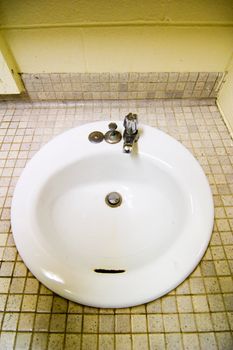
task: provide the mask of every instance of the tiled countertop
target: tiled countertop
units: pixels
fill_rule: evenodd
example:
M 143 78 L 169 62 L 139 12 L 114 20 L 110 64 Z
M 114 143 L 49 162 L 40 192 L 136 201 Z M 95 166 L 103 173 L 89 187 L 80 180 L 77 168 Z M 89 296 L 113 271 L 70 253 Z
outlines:
M 232 330 L 233 326 L 233 285 L 232 281 L 233 257 L 233 149 L 230 136 L 213 99 L 201 100 L 94 101 L 82 102 L 40 102 L 36 103 L 20 102 L 1 102 L 0 107 L 0 256 L 0 321 L 1 327 L 0 349 L 61 349 L 110 350 L 179 349 L 229 350 L 233 348 Z M 37 281 L 24 265 L 15 247 L 10 226 L 10 208 L 13 191 L 18 178 L 26 163 L 41 146 L 62 131 L 87 122 L 104 119 L 122 119 L 130 111 L 138 113 L 139 121 L 159 128 L 182 142 L 198 159 L 208 177 L 214 197 L 215 207 L 215 223 L 212 238 L 207 252 L 199 265 L 189 278 L 173 291 L 161 298 L 148 304 L 126 309 L 98 309 L 82 306 L 66 300 L 54 294 Z

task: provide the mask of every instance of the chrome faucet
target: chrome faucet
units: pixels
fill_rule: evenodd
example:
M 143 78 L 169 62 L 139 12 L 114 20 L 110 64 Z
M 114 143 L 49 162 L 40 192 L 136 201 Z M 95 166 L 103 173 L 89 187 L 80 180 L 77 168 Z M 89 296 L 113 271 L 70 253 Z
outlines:
M 125 129 L 123 135 L 124 144 L 123 145 L 123 152 L 126 153 L 131 153 L 134 143 L 137 142 L 137 141 L 139 137 L 137 125 L 138 123 L 137 115 L 135 114 L 130 113 L 125 117 L 123 124 Z

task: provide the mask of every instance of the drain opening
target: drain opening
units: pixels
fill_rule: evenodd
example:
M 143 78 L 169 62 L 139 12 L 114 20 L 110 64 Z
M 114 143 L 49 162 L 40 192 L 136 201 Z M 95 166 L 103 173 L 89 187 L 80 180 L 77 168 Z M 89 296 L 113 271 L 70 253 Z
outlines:
M 116 269 L 118 270 L 114 269 L 102 269 L 98 268 L 100 269 L 95 269 L 94 272 L 99 273 L 112 274 L 123 273 L 127 270 L 121 269 Z
M 105 197 L 105 201 L 107 205 L 113 208 L 116 207 L 120 206 L 122 202 L 122 198 L 120 194 L 117 192 L 111 192 Z

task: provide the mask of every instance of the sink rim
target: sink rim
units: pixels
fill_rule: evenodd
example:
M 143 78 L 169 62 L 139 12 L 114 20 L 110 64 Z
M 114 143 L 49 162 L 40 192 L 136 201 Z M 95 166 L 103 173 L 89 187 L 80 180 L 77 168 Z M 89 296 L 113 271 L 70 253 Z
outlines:
M 41 174 L 39 170 L 41 159 L 49 167 L 43 170 L 44 179 L 51 174 L 51 158 L 56 165 L 52 173 L 65 166 L 61 160 L 65 160 L 66 166 L 88 154 L 95 155 L 102 154 L 103 151 L 112 155 L 122 153 L 122 143 L 111 145 L 104 142 L 97 144 L 91 144 L 88 140 L 88 136 L 91 131 L 98 130 L 103 132 L 108 130 L 109 121 L 101 121 L 82 125 L 62 133 L 43 146 L 27 164 L 17 184 L 13 197 L 11 215 L 13 235 L 18 249 L 25 263 L 36 277 L 49 288 L 66 298 L 86 305 L 98 307 L 126 307 L 141 304 L 155 299 L 175 288 L 193 271 L 206 251 L 212 232 L 214 213 L 213 199 L 207 179 L 199 163 L 183 145 L 167 134 L 155 128 L 145 125 L 139 125 L 141 134 L 138 143 L 138 150 L 140 158 L 146 155 L 151 156 L 152 150 L 144 136 L 154 134 L 156 142 L 160 145 L 157 138 L 175 147 L 179 163 L 188 158 L 197 173 L 204 188 L 205 198 L 201 204 L 209 205 L 208 215 L 205 222 L 205 235 L 195 254 L 195 259 L 184 268 L 181 263 L 176 260 L 172 261 L 173 256 L 169 256 L 169 263 L 165 254 L 160 261 L 160 266 L 166 266 L 166 270 L 162 275 L 151 263 L 146 272 L 143 267 L 131 273 L 125 273 L 110 275 L 99 274 L 91 277 L 86 276 L 79 272 L 78 278 L 84 282 L 83 291 L 88 286 L 92 286 L 95 292 L 90 291 L 76 295 L 70 289 L 70 284 L 65 281 L 67 274 L 69 274 L 69 282 L 78 276 L 72 271 L 68 271 L 53 257 L 49 257 L 44 248 L 39 251 L 43 255 L 43 266 L 37 266 L 40 259 L 30 246 L 34 244 L 34 249 L 38 247 L 37 237 L 24 232 L 30 232 L 31 228 L 21 220 L 22 212 L 22 198 L 24 198 L 24 207 L 28 199 L 24 197 L 26 184 L 30 183 L 31 191 L 35 195 L 34 190 L 41 179 Z M 162 282 L 165 287 L 156 291 L 157 283 L 153 282 L 149 292 L 145 292 L 148 281 L 155 272 L 163 280 L 165 275 L 177 278 L 171 283 Z M 154 157 L 159 156 L 156 152 L 160 151 L 164 157 L 169 156 L 167 148 L 155 151 Z M 50 271 L 47 266 L 54 266 L 54 271 Z M 32 239 L 29 248 L 27 238 Z M 109 290 L 108 295 L 103 294 L 105 289 Z M 191 170 L 187 167 L 182 170 L 188 172 Z M 137 155 L 125 155 L 125 157 L 134 157 Z M 39 166 L 35 174 L 35 165 Z M 122 122 L 116 121 L 119 127 Z M 112 291 L 113 297 L 108 296 Z M 56 275 L 55 270 L 61 272 Z M 122 132 L 122 127 L 117 128 Z M 123 293 L 120 292 L 124 285 Z M 134 280 L 134 288 L 131 287 Z M 180 276 L 176 276 L 179 271 Z

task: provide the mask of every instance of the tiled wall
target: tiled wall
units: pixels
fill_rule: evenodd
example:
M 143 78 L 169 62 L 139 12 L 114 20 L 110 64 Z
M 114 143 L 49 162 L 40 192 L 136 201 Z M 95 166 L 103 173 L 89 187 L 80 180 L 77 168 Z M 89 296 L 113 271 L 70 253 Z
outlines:
M 218 72 L 182 73 L 177 73 L 84 73 L 40 74 L 22 74 L 22 78 L 24 82 L 27 92 L 31 100 L 84 100 L 129 99 L 143 99 L 166 98 L 199 98 L 216 97 L 219 90 L 223 74 Z
M 232 281 L 233 259 L 233 155 L 232 141 L 213 99 L 207 100 L 109 101 L 71 103 L 67 102 L 0 103 L 0 284 L 0 349 L 66 350 L 160 350 L 164 349 L 173 350 L 233 350 L 232 332 L 233 324 L 233 285 Z M 22 170 L 28 161 L 43 144 L 59 133 L 70 128 L 90 121 L 108 119 L 121 119 L 130 111 L 138 113 L 140 122 L 157 127 L 178 139 L 194 154 L 202 166 L 209 180 L 213 192 L 215 207 L 215 224 L 210 244 L 204 257 L 197 268 L 181 285 L 164 297 L 141 306 L 123 309 L 97 309 L 76 304 L 57 296 L 40 283 L 36 279 L 26 268 L 15 247 L 10 224 L 10 206 L 15 185 Z

